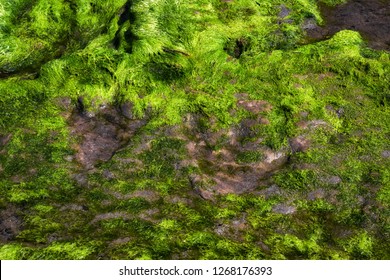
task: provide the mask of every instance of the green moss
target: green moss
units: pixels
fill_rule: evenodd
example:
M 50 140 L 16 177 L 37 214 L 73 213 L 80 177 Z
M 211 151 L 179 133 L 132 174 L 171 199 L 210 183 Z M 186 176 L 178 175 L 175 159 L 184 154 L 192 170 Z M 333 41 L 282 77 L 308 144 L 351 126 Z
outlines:
M 337 5 L 345 1 L 202 1 L 125 1 L 0 0 L 0 205 L 20 220 L 24 227 L 16 228 L 11 241 L 1 246 L 0 259 L 77 259 L 100 258 L 159 259 L 180 258 L 203 259 L 361 259 L 389 258 L 389 248 L 382 245 L 388 236 L 389 174 L 387 150 L 390 144 L 389 106 L 390 60 L 388 52 L 369 49 L 356 31 L 342 30 L 327 40 L 305 45 L 301 25 L 308 17 L 322 24 L 318 4 Z M 210 200 L 201 199 L 198 187 L 190 183 L 188 175 L 195 173 L 215 188 L 213 178 L 222 172 L 218 164 L 213 162 L 213 152 L 232 144 L 229 132 L 210 144 L 205 137 L 217 131 L 234 132 L 241 120 L 249 118 L 257 123 L 252 127 L 253 137 L 247 137 L 237 146 L 253 140 L 274 150 L 288 150 L 291 138 L 302 136 L 310 139 L 310 148 L 305 152 L 289 153 L 288 162 L 259 181 L 252 194 L 213 194 Z M 71 130 L 78 98 L 83 98 L 84 109 L 97 117 L 85 120 L 98 126 L 105 108 L 114 109 L 121 115 L 121 103 L 131 102 L 133 120 L 112 120 L 114 126 L 123 132 L 143 117 L 146 124 L 123 143 L 111 160 L 86 171 L 77 161 L 77 153 L 83 136 L 75 137 Z M 264 156 L 261 150 L 234 154 L 231 160 L 255 169 Z M 254 113 L 241 107 L 237 99 L 266 102 L 269 106 Z M 185 138 L 197 143 L 205 140 L 206 147 L 189 153 Z M 295 209 L 289 214 L 276 213 L 275 208 L 289 205 Z M 289 8 L 289 13 L 283 20 L 279 15 L 282 7 Z
M 277 174 L 274 176 L 275 182 L 279 185 L 288 189 L 306 189 L 316 182 L 316 177 L 314 172 L 310 170 L 291 170 L 283 173 Z
M 122 209 L 130 213 L 138 213 L 143 210 L 150 208 L 150 203 L 144 199 L 142 198 L 135 198 L 131 199 L 119 202 L 115 207 L 117 210 L 121 210 Z
M 368 259 L 372 256 L 373 252 L 372 253 L 373 247 L 373 241 L 371 237 L 369 236 L 367 232 L 363 231 L 362 231 L 346 241 L 344 246 L 346 251 L 352 255 L 350 256 L 354 259 Z
M 19 244 L 7 244 L 0 247 L 0 259 L 3 260 L 18 260 L 25 259 L 29 252 L 29 250 L 21 245 Z
M 260 152 L 256 152 L 256 151 L 254 152 L 243 152 L 238 154 L 236 159 L 238 163 L 249 163 L 258 162 L 264 159 L 264 155 Z
M 96 248 L 96 242 L 92 242 L 83 245 L 83 244 L 72 243 L 68 242 L 69 243 L 63 243 L 55 242 L 49 246 L 39 252 L 37 252 L 33 255 L 32 259 L 43 259 L 66 260 L 81 260 L 86 259 L 95 252 Z

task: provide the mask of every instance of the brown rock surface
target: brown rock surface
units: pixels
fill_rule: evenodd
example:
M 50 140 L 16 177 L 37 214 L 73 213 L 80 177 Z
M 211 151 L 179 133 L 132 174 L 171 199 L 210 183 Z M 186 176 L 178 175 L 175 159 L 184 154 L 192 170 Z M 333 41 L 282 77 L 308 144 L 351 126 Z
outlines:
M 137 130 L 146 123 L 146 120 L 128 120 L 128 118 L 121 115 L 115 108 L 109 106 L 105 106 L 96 114 L 89 114 L 85 112 L 74 112 L 70 118 L 69 122 L 71 129 L 71 133 L 75 138 L 79 139 L 78 143 L 75 147 L 76 152 L 75 159 L 86 169 L 93 169 L 96 164 L 100 162 L 105 162 L 111 159 L 115 152 L 126 143 L 127 143 Z M 126 114 L 130 114 L 127 109 Z

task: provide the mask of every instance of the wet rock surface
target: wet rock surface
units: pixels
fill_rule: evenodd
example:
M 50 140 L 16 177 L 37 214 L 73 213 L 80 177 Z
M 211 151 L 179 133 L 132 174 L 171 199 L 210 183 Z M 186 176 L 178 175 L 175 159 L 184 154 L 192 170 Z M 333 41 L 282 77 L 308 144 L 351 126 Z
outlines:
M 278 15 L 279 18 L 284 18 L 288 16 L 289 14 L 290 16 L 291 10 L 289 9 L 284 5 L 280 5 L 280 11 Z
M 284 194 L 283 190 L 278 186 L 274 184 L 262 190 L 255 194 L 260 195 L 261 195 L 268 199 L 268 198 L 280 196 Z
M 7 207 L 7 209 L 1 210 L 0 211 L 0 242 L 6 242 L 14 239 L 17 235 L 22 229 L 22 227 L 23 223 L 21 218 L 17 215 L 16 210 L 14 207 Z
M 324 181 L 328 184 L 332 185 L 336 185 L 341 183 L 342 181 L 342 179 L 338 176 L 331 176 L 327 178 L 326 177 Z
M 298 136 L 289 140 L 289 142 L 291 149 L 293 153 L 300 152 L 305 152 L 310 146 L 310 142 L 306 137 L 302 136 Z
M 91 169 L 100 162 L 105 162 L 109 160 L 119 148 L 126 144 L 136 131 L 146 123 L 146 119 L 140 120 L 129 120 L 130 113 L 131 108 L 130 105 L 123 106 L 118 110 L 112 106 L 103 106 L 101 110 L 96 114 L 92 114 L 84 111 L 82 102 L 79 102 L 77 111 L 73 113 L 70 119 L 71 134 L 75 137 L 79 139 L 79 143 L 75 148 L 77 152 L 75 157 L 78 162 L 82 165 L 84 169 Z
M 272 209 L 273 212 L 275 213 L 289 215 L 287 214 L 292 214 L 296 212 L 296 207 L 291 205 L 285 204 L 276 204 Z
M 384 150 L 381 154 L 382 157 L 385 158 L 390 158 L 390 150 Z
M 201 133 L 195 129 L 197 125 L 193 123 L 190 124 L 190 130 L 189 134 L 191 139 L 188 139 L 186 146 L 188 157 L 183 165 L 191 165 L 199 167 L 202 174 L 191 175 L 189 179 L 191 185 L 203 199 L 212 200 L 215 195 L 222 195 L 231 193 L 240 194 L 254 191 L 262 181 L 266 181 L 272 174 L 281 168 L 287 163 L 288 157 L 288 153 L 287 149 L 284 150 L 274 151 L 262 143 L 262 139 L 257 139 L 254 129 L 257 125 L 267 125 L 257 120 L 248 120 L 244 119 L 241 123 L 234 127 L 229 128 L 216 131 L 209 129 Z M 240 103 L 246 105 L 246 109 L 251 112 L 256 108 L 255 112 L 262 112 L 264 107 L 265 103 L 260 101 L 244 101 Z M 262 109 L 258 110 L 257 105 L 260 105 Z M 251 137 L 252 141 L 245 141 Z M 196 119 L 195 115 L 192 119 Z
M 0 133 L 0 148 L 8 144 L 8 143 L 11 139 L 12 138 L 12 134 L 2 135 Z
M 319 41 L 329 38 L 339 31 L 347 29 L 357 31 L 368 41 L 370 47 L 390 51 L 390 1 L 386 0 L 354 0 L 335 7 L 330 7 L 320 4 L 320 8 L 322 16 L 325 22 L 324 26 L 318 26 L 313 19 L 309 19 L 304 23 L 302 27 L 307 33 L 307 35 L 315 41 Z
M 235 240 L 239 242 L 243 242 L 245 239 L 245 234 L 247 231 L 249 227 L 247 219 L 245 212 L 244 214 L 237 217 L 228 221 L 222 221 L 215 226 L 214 231 L 217 235 L 222 236 L 229 237 L 230 239 Z
M 272 109 L 272 105 L 268 102 L 263 100 L 250 100 L 252 101 L 246 100 L 239 100 L 237 103 L 239 106 L 255 114 L 257 113 L 264 112 L 268 112 Z

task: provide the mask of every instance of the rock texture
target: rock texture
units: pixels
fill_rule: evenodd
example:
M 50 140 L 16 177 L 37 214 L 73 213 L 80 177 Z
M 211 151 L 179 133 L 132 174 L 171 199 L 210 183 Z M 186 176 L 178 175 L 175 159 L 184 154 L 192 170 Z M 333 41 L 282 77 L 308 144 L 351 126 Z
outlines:
M 322 5 L 320 5 L 322 15 L 325 21 L 325 25 L 320 27 L 312 19 L 308 19 L 303 25 L 302 28 L 306 31 L 308 36 L 316 40 L 322 40 L 331 37 L 337 32 L 345 29 L 358 31 L 363 37 L 368 40 L 370 47 L 377 49 L 381 49 L 390 50 L 390 8 L 389 1 L 373 0 L 368 1 L 364 0 L 353 0 L 333 8 Z
M 102 106 L 101 110 L 95 114 L 90 113 L 85 111 L 79 103 L 78 110 L 72 114 L 69 120 L 72 135 L 79 140 L 75 148 L 77 152 L 75 158 L 85 169 L 92 169 L 98 162 L 105 162 L 109 160 L 119 148 L 129 141 L 136 131 L 146 123 L 146 119 L 138 120 L 132 120 L 132 115 L 131 110 L 132 106 L 127 103 L 117 109 L 111 106 Z

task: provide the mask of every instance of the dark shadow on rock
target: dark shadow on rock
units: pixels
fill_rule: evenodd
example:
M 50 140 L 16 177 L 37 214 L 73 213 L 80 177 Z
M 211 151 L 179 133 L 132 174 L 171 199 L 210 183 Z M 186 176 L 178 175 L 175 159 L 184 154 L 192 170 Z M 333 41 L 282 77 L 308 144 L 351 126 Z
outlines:
M 248 49 L 250 44 L 249 39 L 243 37 L 239 38 L 234 40 L 235 39 L 229 39 L 224 48 L 224 49 L 227 54 L 237 59 L 240 58 L 243 53 Z
M 128 0 L 121 10 L 121 13 L 118 22 L 119 29 L 118 29 L 112 42 L 113 45 L 115 49 L 119 49 L 121 45 L 125 45 L 125 49 L 128 53 L 132 53 L 132 49 L 134 41 L 136 41 L 138 38 L 132 31 L 131 25 L 135 22 L 136 18 L 135 14 L 132 10 L 133 0 Z M 130 23 L 130 28 L 123 30 L 122 31 L 124 25 L 128 20 Z

